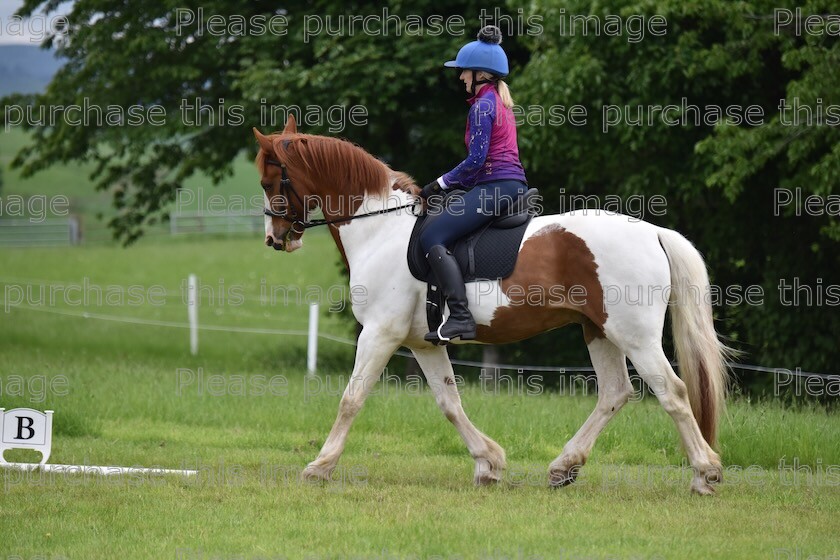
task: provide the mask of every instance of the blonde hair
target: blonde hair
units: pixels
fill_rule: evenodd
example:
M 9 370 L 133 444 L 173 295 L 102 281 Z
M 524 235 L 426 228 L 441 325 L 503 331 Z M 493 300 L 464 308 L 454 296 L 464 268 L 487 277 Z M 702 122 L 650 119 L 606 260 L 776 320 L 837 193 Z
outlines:
M 504 106 L 510 109 L 512 109 L 514 105 L 514 101 L 510 92 L 508 85 L 500 78 L 494 81 L 500 98 Z M 483 79 L 492 79 L 493 75 L 485 71 L 482 71 L 475 77 Z
M 510 109 L 514 107 L 514 101 L 510 92 L 508 85 L 501 79 L 497 81 L 497 89 L 501 100 L 504 106 Z

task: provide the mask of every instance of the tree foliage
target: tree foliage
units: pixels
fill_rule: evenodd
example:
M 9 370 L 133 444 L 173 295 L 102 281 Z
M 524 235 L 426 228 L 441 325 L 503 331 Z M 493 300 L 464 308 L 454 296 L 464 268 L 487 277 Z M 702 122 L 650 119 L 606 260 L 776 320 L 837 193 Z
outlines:
M 32 127 L 33 142 L 14 160 L 26 177 L 57 162 L 88 161 L 97 164 L 93 177 L 99 189 L 111 192 L 119 213 L 110 223 L 118 237 L 129 242 L 141 235 L 144 225 L 158 219 L 185 179 L 200 170 L 217 182 L 230 173 L 232 159 L 245 148 L 254 149 L 250 127 L 261 124 L 261 108 L 272 106 L 317 107 L 321 108 L 361 106 L 367 110 L 367 126 L 346 127 L 341 133 L 398 167 L 433 176 L 460 153 L 458 135 L 441 133 L 452 130 L 452 115 L 463 113 L 464 103 L 451 74 L 441 72 L 441 62 L 452 56 L 464 41 L 473 39 L 478 21 L 462 14 L 479 14 L 478 2 L 454 2 L 444 10 L 430 2 L 418 2 L 407 8 L 397 1 L 385 6 L 371 2 L 353 3 L 293 1 L 278 9 L 275 1 L 244 1 L 75 0 L 65 30 L 45 42 L 68 61 L 42 95 L 7 97 L 5 103 L 66 107 L 71 105 L 162 106 L 168 116 L 163 126 L 71 126 L 60 120 L 55 127 Z M 396 16 L 416 16 L 425 22 L 432 16 L 463 18 L 462 35 L 422 33 L 373 20 L 366 33 L 339 24 L 349 14 L 381 15 L 387 8 Z M 285 16 L 285 32 L 210 34 L 206 19 L 216 14 L 229 22 L 236 16 L 251 22 L 255 16 Z M 218 115 L 235 111 L 242 116 L 240 124 L 190 123 L 181 118 L 183 100 L 219 107 Z M 330 31 L 307 37 L 306 20 L 317 16 Z M 190 9 L 197 15 L 201 7 L 206 18 L 185 26 L 176 11 Z M 26 15 L 57 3 L 27 0 L 20 13 Z M 328 134 L 329 123 L 306 126 L 307 132 Z
M 774 11 L 780 4 L 768 2 L 679 1 L 610 3 L 609 7 L 582 1 L 562 2 L 542 0 L 533 9 L 557 23 L 565 14 L 664 15 L 668 33 L 632 44 L 626 36 L 597 38 L 546 33 L 531 42 L 530 63 L 513 83 L 523 105 L 584 105 L 590 117 L 588 126 L 526 127 L 520 132 L 527 165 L 539 182 L 565 189 L 567 193 L 664 195 L 668 201 L 666 216 L 649 218 L 655 223 L 680 230 L 702 250 L 710 267 L 713 283 L 719 286 L 762 286 L 763 305 L 722 304 L 715 307 L 724 331 L 756 361 L 780 366 L 835 370 L 840 319 L 836 305 L 817 305 L 817 289 L 840 284 L 837 216 L 805 216 L 791 204 L 775 211 L 776 188 L 828 197 L 839 192 L 840 132 L 836 126 L 780 123 L 779 102 L 840 106 L 840 46 L 836 35 L 797 33 L 793 23 L 774 29 Z M 730 124 L 670 126 L 654 116 L 651 126 L 620 123 L 603 132 L 604 106 L 628 106 L 634 119 L 636 107 L 680 105 L 683 99 L 701 108 L 761 106 L 764 117 L 760 126 Z M 792 284 L 796 279 L 811 290 L 810 305 L 801 290 L 799 306 L 784 305 L 779 283 Z M 828 2 L 807 2 L 800 15 L 830 14 L 833 6 Z M 786 302 L 794 295 L 786 289 Z

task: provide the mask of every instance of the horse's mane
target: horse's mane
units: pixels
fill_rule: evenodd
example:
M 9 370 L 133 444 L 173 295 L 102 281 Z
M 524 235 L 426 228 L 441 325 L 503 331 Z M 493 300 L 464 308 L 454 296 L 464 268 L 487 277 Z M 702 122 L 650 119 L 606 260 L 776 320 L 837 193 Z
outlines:
M 315 184 L 332 187 L 344 194 L 353 195 L 376 195 L 387 196 L 392 189 L 399 189 L 410 193 L 420 190 L 411 177 L 404 173 L 392 170 L 389 166 L 374 157 L 357 145 L 347 140 L 323 136 L 296 133 L 291 134 L 270 134 L 276 157 L 287 166 L 289 176 L 298 181 L 304 173 L 307 180 Z M 264 171 L 266 153 L 261 149 L 257 156 L 256 163 L 261 172 Z

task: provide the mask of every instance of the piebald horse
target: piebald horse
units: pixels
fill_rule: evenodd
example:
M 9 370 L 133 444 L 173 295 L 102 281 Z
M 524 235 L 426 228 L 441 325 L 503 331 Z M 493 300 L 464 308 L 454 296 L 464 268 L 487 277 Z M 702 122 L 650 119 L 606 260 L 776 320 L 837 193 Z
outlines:
M 468 284 L 469 307 L 477 323 L 477 342 L 496 344 L 518 341 L 570 323 L 580 323 L 597 377 L 598 399 L 593 412 L 548 468 L 548 484 L 559 487 L 574 481 L 601 431 L 633 394 L 625 358 L 630 360 L 675 423 L 693 471 L 691 491 L 701 494 L 714 494 L 712 484 L 721 481 L 722 467 L 715 446 L 718 418 L 724 405 L 727 377 L 725 362 L 728 350 L 718 339 L 707 294 L 710 285 L 704 260 L 691 243 L 677 232 L 617 214 L 591 211 L 534 217 L 526 229 L 514 271 L 509 278 Z M 341 399 L 337 418 L 318 456 L 301 473 L 302 478 L 328 480 L 342 454 L 351 424 L 393 353 L 402 345 L 410 349 L 421 367 L 442 413 L 457 429 L 475 462 L 474 483 L 487 484 L 502 480 L 506 453 L 496 442 L 476 428 L 464 413 L 446 347 L 432 345 L 422 339 L 428 331 L 425 306 L 426 285 L 411 276 L 405 254 L 416 218 L 408 208 L 417 200 L 418 187 L 408 175 L 395 171 L 349 141 L 299 133 L 292 116 L 281 133 L 265 135 L 253 128 L 260 148 L 256 160 L 266 201 L 265 244 L 288 253 L 300 249 L 305 228 L 326 223 L 349 270 L 351 286 L 363 286 L 366 297 L 352 303 L 352 312 L 362 326 L 351 377 Z M 664 321 L 670 305 L 674 341 L 682 378 L 676 375 L 662 348 Z M 309 213 L 319 207 L 324 215 L 322 220 L 309 220 Z

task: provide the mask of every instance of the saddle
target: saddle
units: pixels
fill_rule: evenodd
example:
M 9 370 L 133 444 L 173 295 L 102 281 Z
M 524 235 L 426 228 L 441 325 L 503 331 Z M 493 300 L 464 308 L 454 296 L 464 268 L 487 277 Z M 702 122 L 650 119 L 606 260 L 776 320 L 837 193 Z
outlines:
M 508 207 L 504 214 L 497 217 L 491 222 L 459 240 L 450 249 L 460 266 L 465 283 L 483 280 L 495 280 L 508 277 L 513 273 L 522 239 L 532 217 L 536 214 L 540 196 L 537 188 L 531 188 Z M 436 279 L 428 264 L 419 240 L 424 228 L 432 223 L 427 214 L 418 217 L 409 241 L 407 254 L 409 269 L 415 278 L 427 283 L 427 318 L 430 330 L 435 330 L 441 324 L 444 301 L 442 293 L 438 288 Z M 453 195 L 464 194 L 463 190 L 454 190 L 447 193 L 441 204 L 445 206 Z

